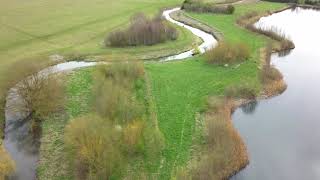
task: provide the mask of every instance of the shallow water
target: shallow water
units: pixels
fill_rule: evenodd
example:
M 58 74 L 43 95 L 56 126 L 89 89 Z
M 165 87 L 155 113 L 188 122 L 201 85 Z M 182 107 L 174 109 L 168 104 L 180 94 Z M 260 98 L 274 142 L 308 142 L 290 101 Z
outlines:
M 30 126 L 31 124 L 28 117 L 28 114 L 23 114 L 15 109 L 14 107 L 21 103 L 22 103 L 16 90 L 15 86 L 9 90 L 6 103 L 5 117 L 6 119 L 4 146 L 11 156 L 15 162 L 16 166 L 16 172 L 9 179 L 16 180 L 32 180 L 36 179 L 36 164 L 37 166 L 39 152 L 38 152 L 40 143 L 39 140 L 39 136 L 36 136 L 30 133 Z M 98 63 L 92 62 L 66 62 L 45 69 L 39 72 L 43 75 L 71 70 L 79 68 L 87 67 L 96 65 Z
M 273 180 L 278 179 L 301 180 L 309 180 L 320 179 L 320 113 L 320 49 L 319 45 L 320 39 L 320 12 L 318 11 L 298 8 L 294 10 L 287 10 L 261 19 L 256 25 L 265 28 L 269 28 L 274 26 L 280 29 L 294 41 L 296 47 L 290 54 L 284 57 L 279 57 L 273 54 L 272 62 L 282 73 L 288 86 L 287 90 L 279 96 L 269 99 L 260 101 L 238 109 L 234 112 L 233 117 L 234 125 L 240 133 L 246 144 L 249 152 L 250 164 L 243 170 L 231 179 L 236 180 Z
M 208 50 L 214 47 L 217 43 L 217 41 L 212 34 L 207 33 L 201 30 L 184 24 L 180 22 L 176 21 L 170 17 L 170 13 L 181 10 L 179 9 L 181 8 L 175 8 L 173 9 L 164 11 L 162 15 L 166 18 L 165 19 L 172 23 L 185 28 L 192 32 L 195 35 L 202 39 L 203 43 L 198 46 L 200 53 L 203 53 Z M 162 59 L 162 61 L 179 60 L 194 56 L 193 55 L 194 48 L 193 50 L 190 50 L 180 54 L 167 57 Z

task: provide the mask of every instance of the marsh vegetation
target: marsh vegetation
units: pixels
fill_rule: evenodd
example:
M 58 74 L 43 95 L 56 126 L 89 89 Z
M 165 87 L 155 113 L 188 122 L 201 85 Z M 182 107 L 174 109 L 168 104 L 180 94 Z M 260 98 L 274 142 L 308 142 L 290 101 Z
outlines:
M 248 46 L 244 43 L 239 43 L 235 44 L 228 42 L 226 42 L 222 41 L 224 42 L 219 42 L 217 46 L 213 49 L 210 50 L 206 52 L 206 62 L 210 64 L 215 64 L 220 65 L 231 64 L 240 63 L 245 61 L 249 59 L 250 55 L 250 50 Z

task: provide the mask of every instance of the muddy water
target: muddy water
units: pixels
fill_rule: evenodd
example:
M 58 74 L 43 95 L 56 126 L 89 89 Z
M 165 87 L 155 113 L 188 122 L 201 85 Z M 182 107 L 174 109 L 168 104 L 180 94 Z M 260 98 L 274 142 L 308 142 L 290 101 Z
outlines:
M 238 130 L 247 145 L 250 158 L 250 165 L 231 179 L 236 180 L 273 180 L 277 179 L 300 180 L 311 180 L 320 179 L 320 92 L 320 48 L 319 44 L 320 40 L 320 12 L 318 11 L 298 8 L 294 10 L 287 10 L 261 19 L 256 25 L 265 28 L 276 27 L 281 30 L 292 39 L 296 47 L 289 55 L 282 57 L 273 54 L 272 62 L 283 74 L 288 87 L 286 91 L 279 96 L 266 100 L 259 101 L 240 108 L 233 114 L 234 125 Z

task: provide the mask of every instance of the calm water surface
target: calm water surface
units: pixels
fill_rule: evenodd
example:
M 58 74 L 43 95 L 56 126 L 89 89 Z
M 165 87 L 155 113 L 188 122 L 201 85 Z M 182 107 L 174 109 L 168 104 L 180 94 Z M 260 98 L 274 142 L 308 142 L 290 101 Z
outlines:
M 20 97 L 15 86 L 9 90 L 6 102 L 6 106 L 5 115 L 6 121 L 5 134 L 4 145 L 6 149 L 9 153 L 15 162 L 16 166 L 16 170 L 14 174 L 8 178 L 11 180 L 32 180 L 36 179 L 36 169 L 39 157 L 39 153 L 40 139 L 39 135 L 35 135 L 30 132 L 31 124 L 30 118 L 27 113 L 23 113 L 18 111 L 15 107 L 23 102 Z M 43 75 L 47 75 L 53 73 L 57 73 L 74 69 L 93 66 L 98 63 L 92 62 L 66 62 L 45 69 L 39 72 L 39 73 Z
M 320 44 L 320 11 L 302 9 L 298 8 L 294 10 L 287 10 L 261 19 L 256 25 L 265 28 L 276 27 L 280 29 L 294 41 L 296 48 L 288 55 L 284 57 L 272 56 L 272 63 L 283 73 L 285 80 L 288 85 L 288 89 L 282 95 L 267 100 L 263 100 L 238 109 L 233 115 L 234 124 L 240 133 L 247 145 L 250 158 L 250 165 L 231 179 L 236 180 L 277 180 L 281 179 L 296 180 L 315 180 L 320 179 Z

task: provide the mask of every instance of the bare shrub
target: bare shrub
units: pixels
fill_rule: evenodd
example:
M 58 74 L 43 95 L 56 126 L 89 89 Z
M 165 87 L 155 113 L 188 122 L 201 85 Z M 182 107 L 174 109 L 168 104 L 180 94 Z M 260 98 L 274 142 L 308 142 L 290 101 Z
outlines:
M 246 148 L 241 138 L 237 132 L 233 127 L 231 119 L 231 111 L 233 107 L 233 103 L 229 99 L 214 98 L 210 98 L 209 101 L 214 101 L 209 103 L 209 108 L 205 115 L 206 129 L 206 133 L 205 138 L 206 142 L 205 146 L 206 150 L 205 153 L 201 154 L 201 158 L 195 164 L 191 170 L 192 178 L 196 180 L 219 179 L 228 179 L 231 175 L 239 170 L 245 166 L 248 162 L 248 157 L 246 152 Z
M 123 133 L 123 140 L 125 147 L 126 145 L 127 152 L 131 153 L 140 152 L 138 151 L 142 149 L 138 146 L 143 144 L 143 142 L 141 142 L 143 134 L 144 126 L 145 126 L 143 121 L 135 121 L 131 123 L 130 123 L 124 128 Z
M 283 79 L 283 77 L 280 71 L 272 66 L 268 68 L 263 68 L 261 72 L 262 76 L 261 74 L 261 79 L 262 83 L 268 83 L 274 81 L 278 81 Z
M 164 42 L 168 40 L 176 40 L 178 36 L 176 29 L 164 22 L 164 20 L 159 17 L 156 17 L 152 19 L 147 18 L 144 14 L 140 13 L 135 15 L 131 18 L 131 23 L 128 29 L 115 31 L 109 34 L 105 40 L 105 45 L 107 46 L 109 45 L 115 47 L 133 46 L 144 45 L 152 45 Z
M 286 85 L 283 79 L 283 76 L 279 70 L 274 67 L 270 64 L 271 58 L 271 53 L 272 53 L 271 49 L 272 49 L 271 45 L 269 45 L 261 52 L 262 54 L 262 58 L 264 58 L 263 60 L 265 61 L 260 72 L 260 79 L 262 84 L 264 88 L 264 92 L 268 95 L 280 94 L 281 93 L 285 90 L 287 86 Z
M 183 2 L 182 8 L 183 10 L 195 12 L 202 13 L 208 13 L 227 14 L 233 14 L 235 10 L 235 7 L 232 5 L 220 5 L 213 3 L 205 3 L 200 1 L 192 0 L 187 0 Z
M 117 123 L 123 124 L 124 123 L 128 123 L 136 119 L 139 119 L 143 112 L 143 107 L 137 100 L 134 93 L 133 93 L 135 85 L 136 80 L 143 77 L 144 72 L 144 68 L 142 63 L 120 63 L 118 64 L 113 64 L 109 66 L 103 65 L 97 68 L 97 70 L 94 75 L 94 83 L 95 109 L 98 113 L 104 117 L 111 119 Z
M 68 148 L 69 152 L 71 156 L 74 161 L 74 165 L 78 171 L 85 169 L 87 169 L 86 179 L 110 179 L 111 177 L 115 177 L 120 176 L 120 171 L 124 164 L 122 163 L 123 157 L 119 146 L 120 140 L 120 134 L 112 124 L 107 119 L 103 119 L 95 115 L 89 115 L 72 120 L 65 130 L 65 142 Z
M 122 62 L 120 63 L 114 63 L 108 66 L 103 66 L 105 65 L 99 66 L 99 70 L 98 68 L 99 73 L 104 74 L 105 77 L 113 79 L 115 81 L 122 80 L 116 78 L 126 78 L 132 80 L 139 78 L 141 78 L 144 74 L 144 64 L 141 62 Z M 118 82 L 123 84 L 125 83 L 123 82 Z
M 257 90 L 252 84 L 244 82 L 240 82 L 240 83 L 235 84 L 227 87 L 225 91 L 225 96 L 229 98 L 238 98 L 251 99 L 255 99 L 255 98 L 257 94 Z
M 245 61 L 246 60 L 250 57 L 250 52 L 249 47 L 245 44 L 243 43 L 233 44 L 226 42 L 220 42 L 216 47 L 206 52 L 206 61 L 211 64 L 216 64 L 221 65 L 228 64 L 232 64 Z
M 44 75 L 34 74 L 23 80 L 18 84 L 18 93 L 20 97 L 21 97 L 23 101 L 23 105 L 20 110 L 24 110 L 29 112 L 35 117 L 40 119 L 46 117 L 50 113 L 56 110 L 62 106 L 64 98 L 63 93 L 64 95 L 64 89 L 61 80 L 60 81 L 56 75 Z
M 18 112 L 21 116 L 21 118 L 25 118 L 28 116 L 30 116 L 32 120 L 31 125 L 32 125 L 31 129 L 34 133 L 38 133 L 39 128 L 39 122 L 51 113 L 55 111 L 59 110 L 60 107 L 63 107 L 64 95 L 64 90 L 63 77 L 52 74 L 50 70 L 46 71 L 38 72 L 44 68 L 46 63 L 39 63 L 35 61 L 27 62 L 29 61 L 25 61 L 14 65 L 16 72 L 7 80 L 12 87 L 8 94 L 7 104 L 9 109 L 14 112 Z
M 14 172 L 15 168 L 14 162 L 13 161 L 10 157 L 9 155 L 5 150 L 2 144 L 0 147 L 0 179 L 6 179 L 6 177 L 10 175 L 10 174 Z

